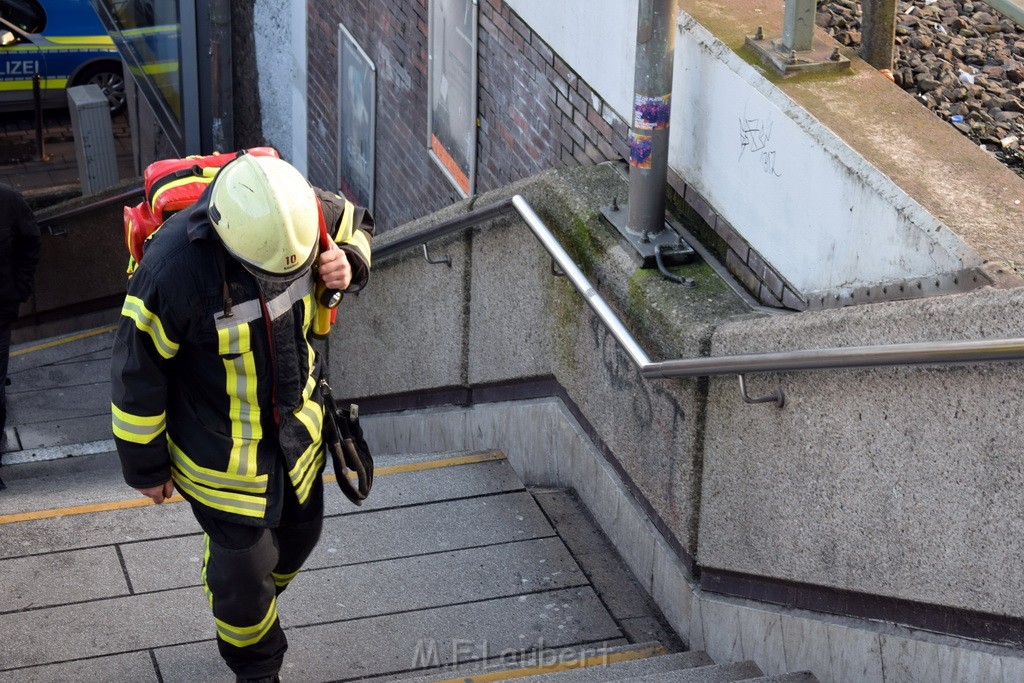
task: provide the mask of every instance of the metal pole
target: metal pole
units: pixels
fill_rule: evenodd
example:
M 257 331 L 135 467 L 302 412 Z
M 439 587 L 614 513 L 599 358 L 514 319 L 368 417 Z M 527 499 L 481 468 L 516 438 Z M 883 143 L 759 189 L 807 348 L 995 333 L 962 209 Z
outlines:
M 878 69 L 892 69 L 894 48 L 895 32 L 896 0 L 862 0 L 862 29 L 861 56 L 870 64 Z
M 798 52 L 811 50 L 814 30 L 815 26 L 816 4 L 815 0 L 786 0 L 784 11 L 784 22 L 782 42 L 786 49 Z
M 229 0 L 211 0 L 209 7 L 210 27 L 210 91 L 212 130 L 211 135 L 212 149 L 224 152 L 233 149 L 233 116 L 231 26 L 231 9 Z
M 42 161 L 46 160 L 43 133 L 43 123 L 41 95 L 41 77 L 37 72 L 33 77 L 33 92 L 35 112 L 35 121 L 36 143 L 38 160 Z
M 665 228 L 665 189 L 667 181 L 668 142 L 675 39 L 674 23 L 677 13 L 677 0 L 640 0 L 639 8 L 634 88 L 635 92 L 633 120 L 630 132 L 630 163 L 627 229 L 638 234 L 657 234 Z

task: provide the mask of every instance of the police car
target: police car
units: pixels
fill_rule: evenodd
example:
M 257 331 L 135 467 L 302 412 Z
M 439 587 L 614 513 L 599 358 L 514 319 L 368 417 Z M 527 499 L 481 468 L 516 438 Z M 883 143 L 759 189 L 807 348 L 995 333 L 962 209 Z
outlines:
M 105 94 L 113 111 L 119 111 L 125 104 L 124 79 L 121 60 L 113 43 L 87 0 L 0 0 L 0 110 L 25 110 L 34 107 L 33 82 L 38 73 L 43 107 L 67 107 L 66 87 L 96 83 Z

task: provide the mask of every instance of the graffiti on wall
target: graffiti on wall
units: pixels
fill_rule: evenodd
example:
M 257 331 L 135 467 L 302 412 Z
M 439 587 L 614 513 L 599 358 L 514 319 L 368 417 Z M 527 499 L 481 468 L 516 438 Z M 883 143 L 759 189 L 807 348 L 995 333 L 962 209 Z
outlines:
M 749 118 L 745 116 L 740 118 L 740 146 L 739 161 L 743 160 L 745 155 L 758 161 L 763 172 L 774 177 L 782 177 L 781 173 L 776 170 L 777 152 L 771 145 L 772 130 L 773 124 L 771 119 Z

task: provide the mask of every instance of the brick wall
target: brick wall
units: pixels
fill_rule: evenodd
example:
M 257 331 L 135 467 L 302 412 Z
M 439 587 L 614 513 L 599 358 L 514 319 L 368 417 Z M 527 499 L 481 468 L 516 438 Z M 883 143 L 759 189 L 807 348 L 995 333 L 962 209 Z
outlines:
M 309 68 L 309 173 L 312 183 L 337 190 L 336 165 L 337 27 L 342 21 L 377 67 L 377 109 L 375 215 L 381 232 L 449 205 L 462 198 L 427 153 L 427 100 L 428 0 L 309 0 L 308 46 Z M 568 65 L 501 0 L 480 0 L 478 88 L 477 193 L 482 193 L 553 167 L 584 165 L 629 158 L 628 125 Z M 719 256 L 764 305 L 803 308 L 807 305 L 739 236 L 709 205 L 680 181 L 674 184 L 676 191 L 721 237 L 726 247 Z

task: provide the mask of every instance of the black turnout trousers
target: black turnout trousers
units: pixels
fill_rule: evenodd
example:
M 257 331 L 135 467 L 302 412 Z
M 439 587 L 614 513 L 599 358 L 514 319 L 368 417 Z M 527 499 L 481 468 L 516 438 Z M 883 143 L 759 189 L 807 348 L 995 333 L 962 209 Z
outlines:
M 293 491 L 287 486 L 280 524 L 273 528 L 237 524 L 213 516 L 201 506 L 193 505 L 193 511 L 205 534 L 205 547 L 202 577 L 216 625 L 218 646 L 221 656 L 240 680 L 272 676 L 280 670 L 288 642 L 278 620 L 276 600 L 299 571 L 317 543 L 321 532 L 323 515 L 323 484 L 319 476 L 306 506 L 300 506 Z

